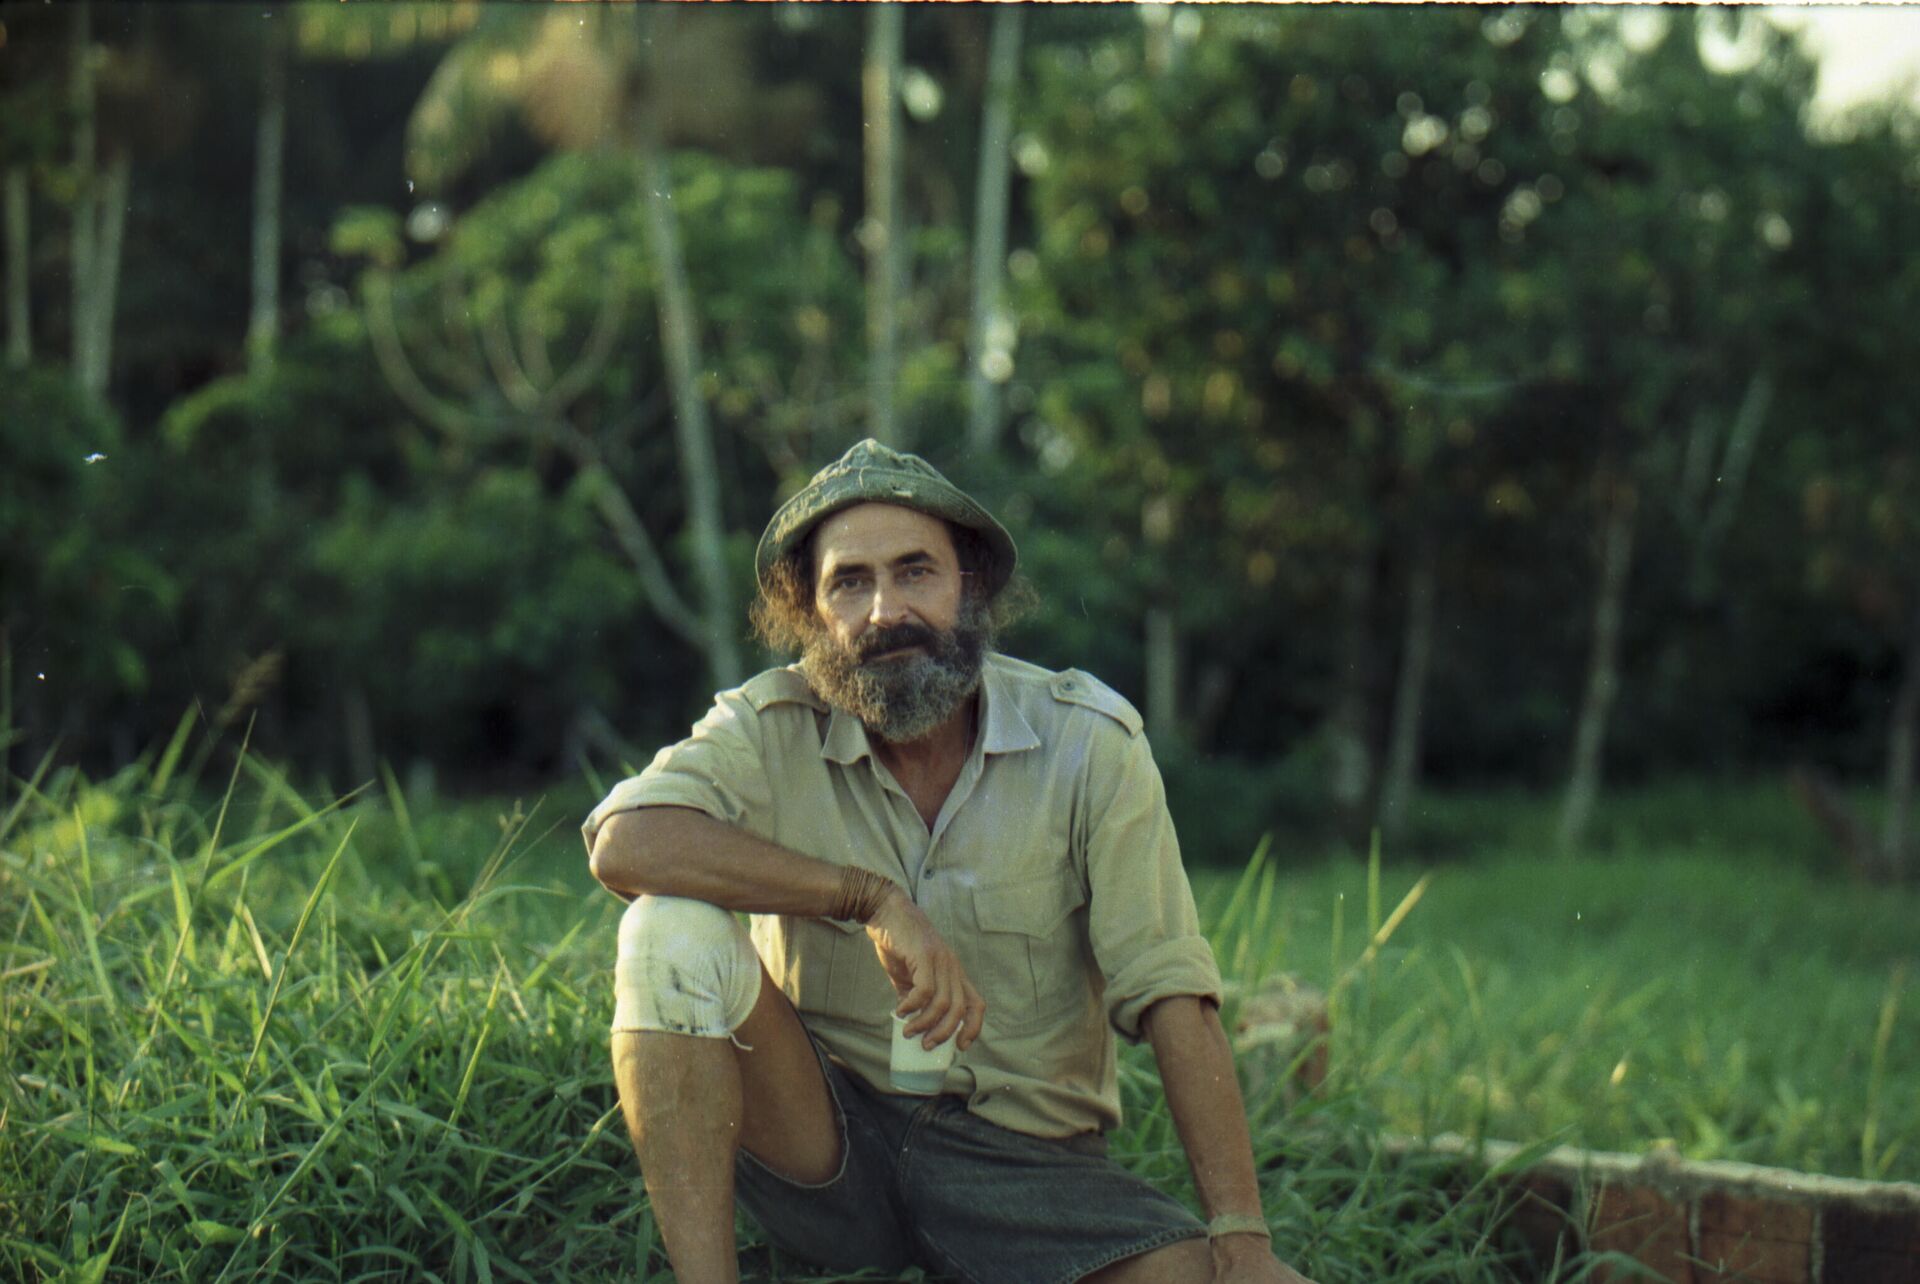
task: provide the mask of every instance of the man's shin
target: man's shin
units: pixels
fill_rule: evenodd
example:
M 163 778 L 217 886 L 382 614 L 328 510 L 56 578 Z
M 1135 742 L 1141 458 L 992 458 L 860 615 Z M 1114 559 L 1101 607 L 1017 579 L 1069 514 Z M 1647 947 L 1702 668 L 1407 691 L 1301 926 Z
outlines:
M 679 1280 L 729 1284 L 738 1277 L 734 1239 L 733 1165 L 743 1118 L 743 1086 L 734 1033 L 753 1011 L 763 972 L 744 930 L 732 914 L 702 901 L 644 895 L 631 904 L 622 919 L 616 965 L 612 1055 L 621 1106 L 641 1167 L 653 1215 Z
M 648 1031 L 615 1033 L 612 1042 L 613 1066 L 623 1114 L 639 1160 L 654 1219 L 677 1277 L 688 1284 L 732 1284 L 738 1278 L 734 1233 L 733 1168 L 742 1112 L 741 1078 L 734 1048 L 728 1039 Z

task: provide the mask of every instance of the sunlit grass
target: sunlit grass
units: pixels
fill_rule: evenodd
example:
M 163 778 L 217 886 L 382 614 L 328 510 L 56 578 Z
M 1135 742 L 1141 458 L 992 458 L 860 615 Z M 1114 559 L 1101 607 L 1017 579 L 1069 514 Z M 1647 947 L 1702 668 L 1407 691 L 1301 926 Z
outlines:
M 0 1277 L 26 1279 L 447 1278 L 528 1280 L 632 1271 L 646 1255 L 647 1220 L 606 1081 L 601 1016 L 580 983 L 590 975 L 595 912 L 576 913 L 574 930 L 542 942 L 512 932 L 519 911 L 549 897 L 501 875 L 528 822 L 510 817 L 465 896 L 450 905 L 408 892 L 365 867 L 349 809 L 308 807 L 270 768 L 249 765 L 250 787 L 203 813 L 151 788 L 166 778 L 165 761 L 96 786 L 59 772 L 28 794 L 0 838 L 0 902 L 13 908 L 1 957 L 0 1028 L 8 1054 L 0 1111 Z
M 1350 972 L 1356 926 L 1424 881 L 1425 897 L 1336 1007 L 1333 1082 L 1361 1093 L 1392 1130 L 1417 1136 L 1449 1131 L 1523 1141 L 1549 1137 L 1592 1148 L 1638 1152 L 1666 1143 L 1690 1158 L 1736 1160 L 1882 1180 L 1920 1180 L 1920 1024 L 1908 986 L 1920 960 L 1920 894 L 1852 885 L 1837 875 L 1816 875 L 1768 850 L 1718 851 L 1698 843 L 1650 844 L 1639 852 L 1566 861 L 1511 851 L 1423 870 L 1389 865 L 1382 874 L 1348 859 L 1287 869 L 1262 924 L 1248 925 L 1263 968 L 1282 968 L 1323 986 Z M 1206 875 L 1197 880 L 1204 914 L 1228 904 L 1240 879 Z
M 273 768 L 245 756 L 218 788 L 195 788 L 187 727 L 171 746 L 106 782 L 51 768 L 9 785 L 0 817 L 0 1277 L 11 1280 L 593 1280 L 667 1278 L 610 1084 L 604 1050 L 615 901 L 590 889 L 575 826 L 592 790 L 529 805 L 409 800 L 389 776 L 350 798 L 309 801 Z M 1321 1093 L 1296 1103 L 1272 1080 L 1249 1083 L 1249 1106 L 1276 1244 L 1322 1282 L 1513 1279 L 1490 1189 L 1465 1189 L 1445 1161 L 1397 1156 L 1376 1143 L 1380 1132 L 1476 1131 L 1499 1137 L 1637 1148 L 1670 1137 L 1688 1152 L 1897 1177 L 1915 1172 L 1915 1024 L 1891 966 L 1910 953 L 1912 900 L 1856 894 L 1777 867 L 1732 869 L 1696 853 L 1541 866 L 1512 857 L 1438 867 L 1418 899 L 1416 873 L 1390 863 L 1290 866 L 1267 853 L 1236 873 L 1195 879 L 1220 959 L 1237 986 L 1286 969 L 1331 991 L 1335 1017 L 1333 1074 Z M 1186 1198 L 1190 1179 L 1144 1047 L 1122 1057 L 1128 1119 L 1114 1153 Z M 750 1278 L 820 1279 L 756 1246 L 746 1226 Z

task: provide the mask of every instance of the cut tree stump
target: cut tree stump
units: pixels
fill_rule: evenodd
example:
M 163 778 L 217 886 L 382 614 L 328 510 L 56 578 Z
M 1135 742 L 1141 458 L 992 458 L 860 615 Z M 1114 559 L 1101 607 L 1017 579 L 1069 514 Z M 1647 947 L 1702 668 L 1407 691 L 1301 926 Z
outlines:
M 1290 1105 L 1319 1086 L 1327 1076 L 1329 1023 L 1325 993 L 1288 974 L 1277 974 L 1267 978 L 1240 997 L 1232 1028 L 1232 1040 L 1245 1080 L 1256 1094 L 1277 1081 L 1284 1101 Z
M 1617 1253 L 1637 1265 L 1599 1265 L 1590 1277 L 1597 1281 L 1665 1279 L 1676 1284 L 1920 1284 L 1920 1185 L 1853 1180 L 1739 1163 L 1686 1161 L 1668 1149 L 1640 1156 L 1559 1147 L 1524 1168 L 1495 1178 L 1515 1199 L 1505 1225 L 1541 1267 L 1582 1248 L 1594 1253 Z M 1500 1169 L 1524 1149 L 1516 1144 L 1444 1135 L 1431 1140 L 1389 1139 L 1385 1146 L 1395 1153 L 1448 1154 L 1481 1172 Z

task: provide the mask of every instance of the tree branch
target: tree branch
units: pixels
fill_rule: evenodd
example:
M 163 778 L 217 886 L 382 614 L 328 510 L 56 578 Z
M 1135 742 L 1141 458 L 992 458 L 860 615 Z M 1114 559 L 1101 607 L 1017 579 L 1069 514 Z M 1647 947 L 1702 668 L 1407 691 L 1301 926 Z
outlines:
M 536 414 L 543 403 L 540 394 L 528 379 L 514 354 L 504 305 L 481 320 L 481 345 L 496 385 L 513 408 L 524 414 Z
M 677 635 L 697 649 L 705 648 L 703 621 L 676 590 L 653 541 L 604 462 L 596 445 L 576 428 L 558 419 L 540 423 L 535 430 L 560 446 L 573 459 L 591 499 L 634 569 L 653 612 Z
M 376 359 L 391 388 L 407 408 L 445 435 L 456 438 L 464 435 L 476 424 L 476 417 L 437 397 L 419 377 L 407 355 L 394 317 L 392 281 L 388 273 L 380 269 L 370 269 L 366 274 L 363 294 L 367 302 L 368 332 Z
M 551 385 L 539 403 L 539 413 L 548 417 L 557 415 L 561 409 L 583 394 L 604 369 L 613 354 L 624 322 L 628 293 L 627 283 L 619 273 L 610 273 L 606 279 L 606 287 L 601 296 L 601 307 L 581 356 L 565 374 Z

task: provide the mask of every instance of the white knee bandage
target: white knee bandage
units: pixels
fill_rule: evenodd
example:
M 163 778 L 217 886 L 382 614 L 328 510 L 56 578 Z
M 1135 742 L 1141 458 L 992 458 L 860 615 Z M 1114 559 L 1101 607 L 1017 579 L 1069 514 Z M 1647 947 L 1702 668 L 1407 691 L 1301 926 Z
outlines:
M 642 896 L 629 905 L 620 924 L 615 975 L 614 1032 L 659 1031 L 710 1037 L 729 1037 L 746 1021 L 759 995 L 761 966 L 747 931 L 732 913 L 702 901 L 676 897 Z

